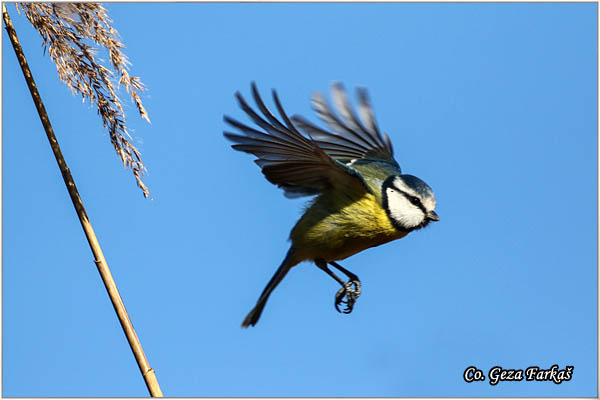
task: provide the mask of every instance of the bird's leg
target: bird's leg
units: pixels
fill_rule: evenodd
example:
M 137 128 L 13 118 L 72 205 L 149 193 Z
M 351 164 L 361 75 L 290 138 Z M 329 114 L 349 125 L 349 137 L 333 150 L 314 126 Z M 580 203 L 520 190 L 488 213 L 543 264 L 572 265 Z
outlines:
M 360 281 L 358 277 L 358 276 L 349 271 L 337 263 L 333 261 L 328 263 L 343 273 L 353 282 L 358 282 L 360 285 Z
M 350 280 L 344 284 L 342 289 L 339 290 L 336 296 L 336 309 L 340 311 L 338 307 L 339 303 L 344 303 L 346 305 L 344 313 L 351 313 L 354 305 L 361 293 L 361 284 L 358 276 L 349 271 L 337 263 L 333 261 L 328 263 L 346 275 Z M 345 301 L 342 299 L 346 297 Z
M 356 300 L 360 295 L 360 282 L 357 276 L 348 271 L 335 262 L 331 262 L 329 263 L 347 275 L 350 280 L 351 281 L 345 282 L 329 269 L 326 261 L 322 259 L 315 260 L 315 265 L 326 273 L 339 283 L 343 287 L 336 293 L 335 300 L 335 307 L 338 312 L 348 313 L 352 312 L 353 307 Z M 339 306 L 342 302 L 346 305 L 344 311 L 340 310 Z M 345 296 L 347 300 L 343 300 Z

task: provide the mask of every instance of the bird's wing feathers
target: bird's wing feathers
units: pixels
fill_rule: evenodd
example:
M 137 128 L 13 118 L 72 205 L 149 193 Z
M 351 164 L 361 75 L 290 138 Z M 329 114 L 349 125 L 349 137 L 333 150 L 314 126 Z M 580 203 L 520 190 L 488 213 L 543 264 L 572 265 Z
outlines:
M 327 154 L 327 150 L 321 146 L 319 142 L 304 136 L 298 131 L 283 109 L 274 90 L 273 98 L 283 122 L 276 118 L 270 110 L 266 107 L 253 82 L 252 87 L 253 97 L 264 118 L 259 115 L 248 105 L 240 94 L 235 93 L 241 107 L 257 126 L 261 127 L 264 132 L 248 126 L 229 117 L 224 117 L 225 122 L 242 132 L 244 135 L 227 132 L 223 133 L 227 138 L 235 143 L 232 147 L 237 150 L 253 154 L 257 157 L 255 161 L 260 167 L 267 180 L 285 190 L 286 197 L 294 197 L 319 194 L 333 187 L 338 187 L 365 192 L 371 191 L 357 171 Z M 351 151 L 352 147 L 331 143 L 330 147 L 340 146 L 347 151 Z
M 358 107 L 359 119 L 351 107 L 344 89 L 340 83 L 334 83 L 332 90 L 332 96 L 341 119 L 337 117 L 334 111 L 327 103 L 321 93 L 316 93 L 312 99 L 313 108 L 322 121 L 327 125 L 332 132 L 321 129 L 300 116 L 294 116 L 292 119 L 297 126 L 311 137 L 327 154 L 336 159 L 346 162 L 347 160 L 365 158 L 376 159 L 390 163 L 397 167 L 397 163 L 393 157 L 393 150 L 391 142 L 387 134 L 383 138 L 376 123 L 366 89 L 358 88 Z

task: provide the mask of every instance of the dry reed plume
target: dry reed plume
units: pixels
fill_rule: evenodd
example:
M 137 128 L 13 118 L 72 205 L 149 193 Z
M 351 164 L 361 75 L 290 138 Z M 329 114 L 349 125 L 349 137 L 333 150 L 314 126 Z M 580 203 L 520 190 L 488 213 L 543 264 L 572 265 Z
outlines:
M 146 171 L 140 152 L 130 142 L 131 137 L 127 130 L 125 113 L 114 83 L 118 77 L 118 84 L 123 86 L 134 102 L 141 117 L 150 122 L 147 112 L 143 106 L 139 93 L 146 89 L 138 77 L 130 76 L 128 69 L 131 64 L 122 50 L 124 46 L 112 25 L 105 8 L 98 3 L 17 3 L 17 10 L 21 9 L 29 21 L 42 36 L 44 48 L 56 65 L 59 77 L 75 95 L 79 93 L 84 100 L 96 105 L 104 126 L 108 130 L 111 142 L 125 167 L 131 168 L 137 183 L 146 198 L 150 192 L 141 179 Z M 87 44 L 92 43 L 107 50 L 114 72 L 102 64 L 96 56 L 98 49 Z

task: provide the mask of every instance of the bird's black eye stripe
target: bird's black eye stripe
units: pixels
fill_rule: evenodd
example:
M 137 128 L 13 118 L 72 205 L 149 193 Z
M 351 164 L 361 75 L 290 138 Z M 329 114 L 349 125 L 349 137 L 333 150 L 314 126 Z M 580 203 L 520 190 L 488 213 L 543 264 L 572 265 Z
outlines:
M 395 190 L 401 193 L 414 205 L 418 207 L 425 212 L 426 212 L 425 208 L 418 197 L 414 196 L 413 196 L 402 190 L 401 190 L 394 185 L 390 185 L 390 187 Z
M 419 199 L 417 197 L 413 196 L 409 196 L 409 199 L 412 204 L 416 206 L 419 206 L 420 202 L 421 203 Z

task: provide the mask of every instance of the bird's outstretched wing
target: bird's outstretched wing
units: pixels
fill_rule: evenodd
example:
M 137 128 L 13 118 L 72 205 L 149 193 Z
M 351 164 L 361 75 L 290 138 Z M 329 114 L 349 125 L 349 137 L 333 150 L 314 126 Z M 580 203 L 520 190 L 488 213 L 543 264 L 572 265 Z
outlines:
M 346 164 L 350 160 L 365 158 L 381 160 L 400 168 L 393 156 L 393 150 L 391 142 L 387 134 L 382 137 L 374 117 L 367 91 L 363 88 L 358 88 L 358 105 L 359 119 L 350 104 L 342 83 L 334 83 L 332 87 L 332 96 L 341 119 L 337 117 L 334 111 L 327 103 L 321 93 L 315 93 L 312 98 L 313 108 L 322 121 L 328 126 L 331 132 L 321 129 L 300 116 L 293 115 L 292 119 L 298 128 L 305 132 L 331 157 Z
M 276 118 L 263 102 L 254 83 L 252 83 L 252 93 L 255 101 L 264 118 L 254 111 L 246 102 L 240 93 L 235 93 L 240 105 L 245 112 L 262 131 L 248 126 L 227 116 L 224 117 L 224 121 L 244 134 L 224 132 L 225 137 L 235 143 L 232 147 L 237 150 L 253 154 L 258 158 L 254 162 L 259 165 L 267 180 L 284 189 L 286 196 L 291 197 L 297 197 L 322 193 L 334 187 L 342 187 L 346 190 L 366 192 L 372 192 L 358 172 L 329 156 L 315 140 L 303 136 L 296 128 L 283 109 L 275 91 L 273 91 L 273 98 L 283 122 Z

